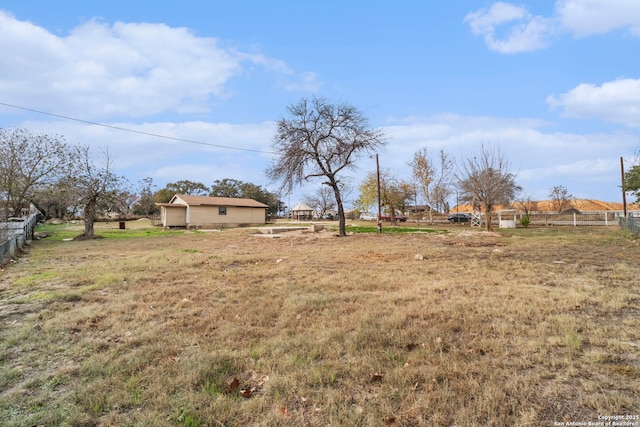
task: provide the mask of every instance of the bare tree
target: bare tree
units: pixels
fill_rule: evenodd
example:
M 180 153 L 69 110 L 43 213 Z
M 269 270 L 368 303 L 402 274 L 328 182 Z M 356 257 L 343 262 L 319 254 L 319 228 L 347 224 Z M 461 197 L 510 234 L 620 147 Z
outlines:
M 358 155 L 372 152 L 384 145 L 384 134 L 379 130 L 369 128 L 367 119 L 359 110 L 348 104 L 334 104 L 323 98 L 314 98 L 310 100 L 303 99 L 297 104 L 288 107 L 289 116 L 278 121 L 273 146 L 275 151 L 279 153 L 273 164 L 266 172 L 272 181 L 281 181 L 283 192 L 290 192 L 294 187 L 314 178 L 323 178 L 327 180 L 322 182 L 333 190 L 338 212 L 340 236 L 346 236 L 346 225 L 341 190 L 341 177 L 344 171 L 354 167 L 354 162 Z
M 67 145 L 59 135 L 35 134 L 21 128 L 14 129 L 0 129 L 0 200 L 5 201 L 5 215 L 19 215 L 22 208 L 25 204 L 32 201 L 38 188 L 54 182 L 60 177 L 69 159 Z
M 517 206 L 523 211 L 525 216 L 528 217 L 530 216 L 530 213 L 538 210 L 538 202 L 534 200 L 532 196 L 524 194 L 516 200 Z
M 314 210 L 319 211 L 321 217 L 323 217 L 326 212 L 335 208 L 336 205 L 334 196 L 333 196 L 331 188 L 323 185 L 317 189 L 315 193 L 311 195 L 305 195 L 305 203 L 309 206 L 313 208 Z
M 412 168 L 413 176 L 418 185 L 424 199 L 429 206 L 429 213 L 430 223 L 433 223 L 433 210 L 439 211 L 443 211 L 448 199 L 451 194 L 450 182 L 453 171 L 453 162 L 443 150 L 439 151 L 438 163 L 436 164 L 433 159 L 429 157 L 427 147 L 426 146 L 414 153 L 414 158 L 409 164 Z
M 491 216 L 495 205 L 500 204 L 508 205 L 515 197 L 520 188 L 515 183 L 515 176 L 510 170 L 510 164 L 502 155 L 498 149 L 487 148 L 483 145 L 480 153 L 464 163 L 458 177 L 458 184 L 461 191 L 461 199 L 468 203 L 478 204 L 483 207 L 486 217 L 486 231 L 492 231 Z
M 531 212 L 538 210 L 538 202 L 534 200 L 532 196 L 523 194 L 516 200 L 516 205 L 524 212 L 524 216 L 522 216 L 520 220 L 520 224 L 524 227 L 528 227 L 531 221 L 531 217 L 530 216 Z
M 551 200 L 551 204 L 552 210 L 558 213 L 564 212 L 568 210 L 572 207 L 574 197 L 570 194 L 565 186 L 559 185 L 561 186 L 554 186 L 550 191 L 549 196 Z
M 90 238 L 94 237 L 94 225 L 97 215 L 97 210 L 99 203 L 110 202 L 114 202 L 118 194 L 119 188 L 124 183 L 124 178 L 115 174 L 113 170 L 112 160 L 107 150 L 104 154 L 104 162 L 101 167 L 97 165 L 92 158 L 89 146 L 77 146 L 73 151 L 74 163 L 71 176 L 69 178 L 69 184 L 75 189 L 84 208 L 84 218 L 85 224 L 83 237 Z

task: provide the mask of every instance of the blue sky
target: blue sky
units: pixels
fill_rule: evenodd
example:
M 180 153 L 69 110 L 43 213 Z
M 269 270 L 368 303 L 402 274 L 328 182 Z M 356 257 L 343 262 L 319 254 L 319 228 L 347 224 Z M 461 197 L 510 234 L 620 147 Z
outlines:
M 167 183 L 187 179 L 210 185 L 217 179 L 234 178 L 277 190 L 277 183 L 269 183 L 264 172 L 270 163 L 275 121 L 286 113 L 286 107 L 304 97 L 321 96 L 355 105 L 369 118 L 371 126 L 382 128 L 390 141 L 380 153 L 381 166 L 403 179 L 411 176 L 407 164 L 415 151 L 425 146 L 434 154 L 442 148 L 460 165 L 484 146 L 497 146 L 510 163 L 525 194 L 537 199 L 547 199 L 551 187 L 563 184 L 574 197 L 620 202 L 620 156 L 630 168 L 640 145 L 640 7 L 638 0 L 532 0 L 516 2 L 466 1 L 445 2 L 403 1 L 318 0 L 137 2 L 115 0 L 108 2 L 0 0 L 0 103 L 137 131 L 214 144 L 194 144 L 86 124 L 0 105 L 0 127 L 16 126 L 63 135 L 68 142 L 91 145 L 95 154 L 108 150 L 118 170 L 134 185 L 149 176 L 160 189 Z M 358 160 L 358 169 L 350 173 L 355 186 L 375 167 L 375 161 L 366 157 Z M 293 205 L 321 185 L 313 181 L 282 200 Z

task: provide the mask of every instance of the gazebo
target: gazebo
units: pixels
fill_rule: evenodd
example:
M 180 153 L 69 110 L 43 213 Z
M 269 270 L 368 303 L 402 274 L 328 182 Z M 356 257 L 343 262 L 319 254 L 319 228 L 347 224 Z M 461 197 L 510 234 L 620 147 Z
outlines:
M 292 219 L 297 220 L 311 220 L 313 213 L 313 209 L 310 207 L 302 203 L 298 203 L 292 210 Z

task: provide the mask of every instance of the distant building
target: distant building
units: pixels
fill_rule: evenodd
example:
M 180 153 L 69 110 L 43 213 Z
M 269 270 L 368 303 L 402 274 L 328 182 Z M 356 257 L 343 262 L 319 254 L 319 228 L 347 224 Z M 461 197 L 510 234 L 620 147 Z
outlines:
M 163 227 L 210 228 L 233 227 L 264 224 L 268 221 L 266 214 L 268 206 L 253 199 L 199 196 L 181 195 L 175 194 L 168 203 L 157 203 L 161 211 L 161 219 Z

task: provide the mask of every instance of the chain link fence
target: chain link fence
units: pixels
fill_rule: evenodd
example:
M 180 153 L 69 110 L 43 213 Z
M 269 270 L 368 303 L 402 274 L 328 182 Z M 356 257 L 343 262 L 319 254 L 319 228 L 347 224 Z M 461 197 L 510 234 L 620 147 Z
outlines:
M 620 228 L 630 231 L 640 236 L 640 218 L 628 217 L 620 217 L 619 222 Z
M 4 222 L 0 222 L 0 265 L 2 265 L 14 256 L 24 245 L 27 241 L 33 238 L 34 229 L 37 223 L 38 213 L 32 213 L 29 217 L 18 220 Z

